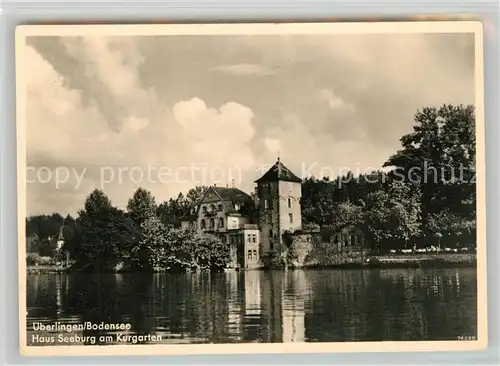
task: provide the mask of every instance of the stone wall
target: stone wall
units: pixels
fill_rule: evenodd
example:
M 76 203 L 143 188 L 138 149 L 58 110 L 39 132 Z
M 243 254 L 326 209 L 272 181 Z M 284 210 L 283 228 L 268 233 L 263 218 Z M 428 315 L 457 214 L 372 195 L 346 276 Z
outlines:
M 367 258 L 369 254 L 367 250 L 361 250 L 361 246 L 357 245 L 345 246 L 341 243 L 335 242 L 325 242 L 319 233 L 316 232 L 310 233 L 299 232 L 301 233 L 289 233 L 284 235 L 283 245 L 279 254 L 272 263 L 272 267 L 283 267 L 285 266 L 293 268 L 342 265 L 355 264 L 361 264 Z
M 294 267 L 302 267 L 305 265 L 306 261 L 313 249 L 313 242 L 316 238 L 313 237 L 313 234 L 295 234 L 287 237 L 285 242 L 288 244 L 288 265 Z

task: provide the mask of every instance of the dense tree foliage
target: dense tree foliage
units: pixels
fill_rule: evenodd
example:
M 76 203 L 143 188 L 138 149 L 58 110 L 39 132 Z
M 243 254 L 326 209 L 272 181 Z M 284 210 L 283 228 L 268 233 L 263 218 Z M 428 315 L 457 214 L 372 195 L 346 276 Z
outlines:
M 204 186 L 198 186 L 188 191 L 185 197 L 181 192 L 176 199 L 172 198 L 160 204 L 157 210 L 157 214 L 162 223 L 170 227 L 176 227 L 180 226 L 181 219 L 189 214 L 189 208 L 199 200 L 202 198 L 208 187 Z
M 146 190 L 142 188 L 138 188 L 135 192 L 132 198 L 128 201 L 127 210 L 131 219 L 133 220 L 136 225 L 140 227 L 145 221 L 151 217 L 156 215 L 157 206 L 154 197 L 151 192 Z
M 143 234 L 139 245 L 135 252 L 142 268 L 159 268 L 172 271 L 177 271 L 189 269 L 200 269 L 219 270 L 225 267 L 229 260 L 229 246 L 213 235 L 203 234 L 199 234 L 194 231 L 168 227 L 164 224 L 156 217 L 152 217 L 145 222 L 142 227 Z
M 445 105 L 440 108 L 426 108 L 416 113 L 415 118 L 414 131 L 401 138 L 402 148 L 387 161 L 384 165 L 395 167 L 392 175 L 419 189 L 422 193 L 420 201 L 422 216 L 422 230 L 428 235 L 433 233 L 428 223 L 431 217 L 445 210 L 450 214 L 473 222 L 476 216 L 475 207 L 476 200 L 475 193 L 476 188 L 475 181 L 476 142 L 475 137 L 475 115 L 473 106 L 457 106 Z
M 364 213 L 364 228 L 366 239 L 374 248 L 384 252 L 390 249 L 408 247 L 409 243 L 420 235 L 420 218 L 419 193 L 407 185 L 402 182 L 392 181 L 387 190 L 381 190 L 370 194 L 367 198 Z
M 112 206 L 111 202 L 107 196 L 100 190 L 94 190 L 86 200 L 84 205 L 84 209 L 79 212 L 78 225 L 74 238 L 69 242 L 68 249 L 72 258 L 76 261 L 75 268 L 85 268 L 89 267 L 98 271 L 110 271 L 124 261 L 129 259 L 131 251 L 138 240 L 140 235 L 133 220 L 124 212 Z
M 77 219 L 68 220 L 72 234 L 65 237 L 65 247 L 74 262 L 73 269 L 103 272 L 124 268 L 143 271 L 162 270 L 176 271 L 194 269 L 219 270 L 225 267 L 229 260 L 229 246 L 214 236 L 177 228 L 173 223 L 179 223 L 181 218 L 188 212 L 188 207 L 205 191 L 200 186 L 188 192 L 189 199 L 180 194 L 177 200 L 171 200 L 159 206 L 165 208 L 179 207 L 177 211 L 162 211 L 156 206 L 154 197 L 150 192 L 142 188 L 137 189 L 127 206 L 127 212 L 114 207 L 108 197 L 101 190 L 95 190 L 87 197 L 83 209 L 79 211 Z M 34 239 L 41 233 L 47 236 L 57 236 L 63 223 L 62 217 L 56 214 L 51 216 L 32 217 L 28 221 L 27 231 L 32 235 L 28 237 Z M 27 259 L 30 265 L 38 263 L 40 255 L 37 250 L 32 250 Z M 53 256 L 55 252 L 52 247 L 47 255 Z
M 322 179 L 309 178 L 304 181 L 302 203 L 303 217 L 306 222 L 312 222 L 336 231 L 346 227 L 362 228 L 369 246 L 383 250 L 411 245 L 426 246 L 445 240 L 447 245 L 454 246 L 475 244 L 476 189 L 475 180 L 475 118 L 473 106 L 444 106 L 437 108 L 425 108 L 415 114 L 413 132 L 401 137 L 402 148 L 389 158 L 383 167 L 390 168 L 388 173 L 379 171 L 355 176 L 352 172 L 331 181 L 327 176 Z
M 57 213 L 50 215 L 38 215 L 27 218 L 25 222 L 26 239 L 26 253 L 34 252 L 42 256 L 52 256 L 57 246 L 56 242 L 60 234 L 61 230 L 64 238 L 70 239 L 74 236 L 75 224 L 75 220 L 72 216 L 68 215 L 64 217 Z

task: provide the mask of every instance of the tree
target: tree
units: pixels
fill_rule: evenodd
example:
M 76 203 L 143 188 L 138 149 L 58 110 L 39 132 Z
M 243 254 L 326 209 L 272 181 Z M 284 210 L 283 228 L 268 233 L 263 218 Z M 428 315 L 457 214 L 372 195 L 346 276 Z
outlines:
M 149 270 L 155 268 L 160 268 L 170 271 L 183 271 L 189 269 L 194 269 L 219 270 L 227 265 L 230 259 L 229 250 L 229 246 L 213 235 L 199 234 L 190 230 L 185 230 L 166 226 L 157 218 L 152 217 L 144 222 L 142 227 L 143 233 L 139 246 L 133 250 L 134 256 L 142 269 Z
M 473 219 L 469 219 L 454 213 L 450 210 L 446 210 L 429 216 L 427 227 L 431 238 L 435 238 L 436 242 L 436 246 L 442 248 L 443 246 L 457 248 L 461 240 L 465 240 L 464 246 L 471 246 L 471 244 L 475 244 L 476 228 L 476 221 Z
M 144 221 L 156 214 L 157 207 L 156 204 L 155 199 L 151 192 L 147 190 L 142 188 L 138 188 L 135 192 L 132 198 L 128 201 L 127 210 L 132 220 L 140 227 Z
M 182 217 L 187 214 L 188 210 L 188 204 L 181 193 L 176 199 L 171 198 L 171 199 L 161 204 L 160 205 L 157 210 L 157 216 L 161 219 L 162 223 L 169 227 L 179 227 L 181 222 Z
M 302 195 L 301 204 L 304 221 L 308 223 L 314 223 L 320 225 L 326 225 L 331 224 L 334 218 L 334 200 L 333 193 L 334 185 L 326 178 L 319 180 L 313 177 L 304 180 L 302 187 Z
M 428 221 L 431 216 L 445 209 L 449 209 L 460 216 L 471 219 L 475 217 L 475 121 L 474 106 L 461 106 L 444 105 L 439 108 L 425 108 L 416 112 L 413 132 L 401 137 L 402 148 L 383 165 L 396 167 L 391 176 L 397 179 L 417 187 L 422 193 L 420 204 L 422 213 L 422 229 L 429 234 Z
M 141 226 L 141 238 L 137 245 L 132 250 L 132 259 L 134 263 L 134 267 L 139 270 L 146 271 L 150 271 L 156 268 L 165 266 L 166 256 L 166 249 L 167 227 L 161 222 L 159 218 L 155 216 L 151 216 L 144 221 Z
M 374 247 L 382 251 L 386 251 L 394 247 L 406 247 L 409 241 L 420 234 L 420 216 L 419 193 L 404 183 L 395 181 L 391 183 L 388 191 L 377 191 L 367 196 L 364 212 L 364 221 L 363 225 L 368 239 Z
M 225 268 L 230 260 L 230 252 L 229 245 L 223 242 L 216 236 L 208 234 L 198 234 L 194 233 L 191 244 L 193 248 L 194 256 L 197 266 L 203 269 L 208 269 L 215 271 Z
M 99 272 L 103 272 L 113 270 L 119 263 L 129 259 L 131 250 L 138 239 L 139 233 L 133 221 L 122 211 L 112 206 L 111 202 L 107 196 L 100 190 L 94 190 L 87 198 L 84 205 L 85 208 L 79 212 L 79 216 L 77 220 L 78 224 L 75 231 L 75 236 L 69 247 L 70 253 L 72 257 L 76 262 L 76 268 L 92 268 Z
M 186 200 L 188 204 L 194 204 L 200 200 L 204 195 L 208 188 L 207 186 L 196 186 L 196 187 L 189 190 L 186 196 Z
M 26 259 L 27 263 L 27 265 L 31 266 L 32 265 L 36 265 L 40 264 L 42 260 L 41 257 L 38 253 L 27 253 Z
M 190 208 L 198 202 L 203 196 L 208 188 L 205 186 L 198 186 L 189 190 L 185 197 L 181 192 L 175 199 L 171 198 L 158 206 L 157 213 L 158 217 L 161 219 L 162 223 L 169 227 L 179 227 L 182 220 L 189 212 Z
M 351 171 L 342 176 L 337 177 L 333 180 L 327 177 L 319 180 L 313 177 L 305 179 L 302 185 L 302 213 L 305 222 L 318 224 L 324 226 L 338 226 L 339 205 L 346 202 L 351 202 L 357 205 L 369 194 L 386 188 L 388 178 L 386 173 L 378 171 L 368 173 L 355 176 Z

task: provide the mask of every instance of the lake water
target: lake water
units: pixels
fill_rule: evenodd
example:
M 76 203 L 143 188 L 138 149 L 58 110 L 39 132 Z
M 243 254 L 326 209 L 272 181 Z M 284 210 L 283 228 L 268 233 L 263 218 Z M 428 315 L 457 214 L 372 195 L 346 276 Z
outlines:
M 81 324 L 85 322 L 113 324 L 120 323 L 127 324 L 125 331 L 100 331 L 76 330 L 66 334 L 79 336 L 67 344 L 89 344 L 91 336 L 95 336 L 96 344 L 124 343 L 124 339 L 116 339 L 119 333 L 131 335 L 156 335 L 156 340 L 137 338 L 139 343 L 223 343 L 246 342 L 310 342 L 408 340 L 456 340 L 458 336 L 475 337 L 477 330 L 477 302 L 476 269 L 458 269 L 364 270 L 315 270 L 230 272 L 212 275 L 206 273 L 139 275 L 135 274 L 111 275 L 75 275 L 53 274 L 28 275 L 27 298 L 28 344 L 45 345 L 33 335 L 57 335 L 62 332 L 32 330 L 40 324 Z

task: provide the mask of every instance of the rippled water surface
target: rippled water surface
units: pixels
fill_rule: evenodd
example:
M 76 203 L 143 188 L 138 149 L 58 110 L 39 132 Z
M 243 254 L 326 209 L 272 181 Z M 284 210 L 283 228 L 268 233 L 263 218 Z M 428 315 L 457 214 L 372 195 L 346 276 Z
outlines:
M 316 342 L 402 340 L 456 340 L 458 336 L 475 336 L 477 311 L 476 270 L 460 268 L 437 270 L 318 270 L 230 272 L 213 275 L 205 273 L 171 275 L 167 274 L 145 275 L 69 275 L 51 274 L 29 275 L 27 284 L 28 322 L 28 344 L 45 345 L 34 341 L 33 335 L 56 336 L 61 332 L 53 331 L 42 332 L 33 330 L 33 324 L 44 324 L 119 323 L 130 324 L 124 335 L 156 335 L 157 340 L 139 339 L 139 343 L 222 343 L 245 342 Z M 82 337 L 96 336 L 96 343 L 100 345 L 99 336 L 110 335 L 105 343 L 121 343 L 116 341 L 117 331 L 90 331 L 85 330 L 68 333 Z M 90 340 L 76 337 L 71 343 L 87 344 Z

